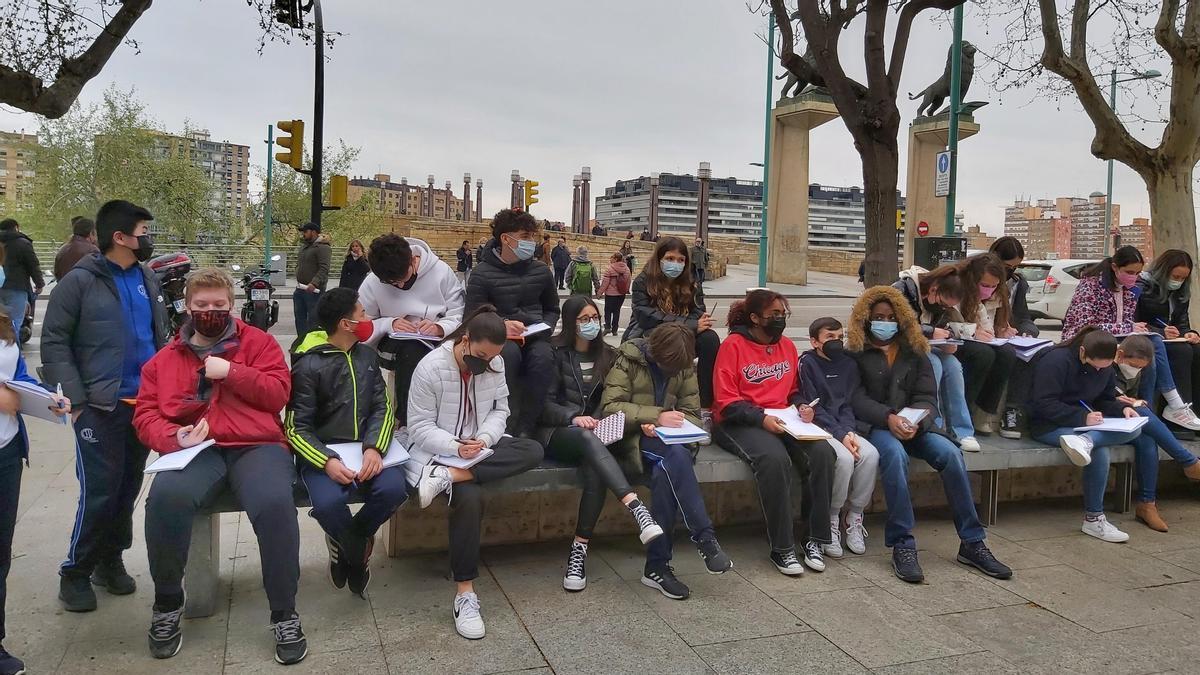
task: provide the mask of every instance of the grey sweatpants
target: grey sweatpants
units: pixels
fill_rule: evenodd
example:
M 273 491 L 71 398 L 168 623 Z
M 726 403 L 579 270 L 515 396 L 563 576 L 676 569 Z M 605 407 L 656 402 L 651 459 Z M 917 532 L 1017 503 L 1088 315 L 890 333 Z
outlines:
M 836 452 L 830 511 L 831 518 L 838 518 L 844 506 L 850 512 L 861 513 L 870 504 L 877 476 L 879 458 L 878 451 L 865 437 L 856 435 L 860 455 L 857 461 L 843 443 L 837 439 L 828 440 Z
M 272 611 L 294 610 L 299 576 L 299 530 L 293 493 L 296 471 L 292 454 L 281 445 L 266 445 L 237 448 L 221 448 L 214 445 L 200 452 L 183 470 L 157 473 L 147 497 L 145 530 L 150 570 L 157 595 L 180 594 L 188 553 L 194 514 L 210 504 L 228 485 L 249 517 L 259 544 L 264 588 Z

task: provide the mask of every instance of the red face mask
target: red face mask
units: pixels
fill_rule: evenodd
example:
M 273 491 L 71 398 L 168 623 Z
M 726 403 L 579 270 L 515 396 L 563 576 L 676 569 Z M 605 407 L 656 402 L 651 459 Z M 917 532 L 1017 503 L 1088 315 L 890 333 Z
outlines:
M 204 310 L 190 312 L 193 325 L 195 332 L 207 338 L 214 339 L 220 337 L 226 330 L 230 322 L 230 310 Z
M 369 340 L 373 334 L 374 330 L 373 323 L 368 320 L 364 320 L 355 322 L 354 331 L 356 337 L 359 342 L 365 342 Z

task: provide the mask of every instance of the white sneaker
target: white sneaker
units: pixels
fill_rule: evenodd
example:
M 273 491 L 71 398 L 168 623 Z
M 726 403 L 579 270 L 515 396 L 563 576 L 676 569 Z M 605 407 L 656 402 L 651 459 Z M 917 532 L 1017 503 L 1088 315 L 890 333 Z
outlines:
M 958 443 L 961 449 L 965 452 L 980 452 L 981 448 L 979 443 L 976 438 L 972 436 L 960 438 Z
M 1175 407 L 1166 407 L 1163 412 L 1162 418 L 1180 426 L 1196 431 L 1200 431 L 1200 420 L 1189 405 Z
M 1082 532 L 1089 535 L 1110 543 L 1122 543 L 1128 541 L 1129 535 L 1108 522 L 1105 516 L 1101 515 L 1098 520 L 1092 521 L 1085 520 L 1081 528 Z
M 456 595 L 454 603 L 454 612 L 456 631 L 463 637 L 469 639 L 482 639 L 485 635 L 485 628 L 480 611 L 480 605 L 477 595 L 471 591 L 460 595 Z
M 857 555 L 863 555 L 866 551 L 865 539 L 867 538 L 868 534 L 863 524 L 863 514 L 856 512 L 849 512 L 847 515 L 847 522 L 845 535 L 846 539 L 846 547 L 853 553 Z
M 701 442 L 701 445 L 706 446 L 711 445 L 712 441 L 713 415 L 710 409 L 702 408 L 701 411 L 701 415 L 702 427 L 708 435 L 706 439 Z
M 1087 466 L 1091 460 L 1091 452 L 1093 448 L 1093 442 L 1087 436 L 1079 435 L 1064 435 L 1060 437 L 1060 446 L 1071 461 L 1077 466 Z
M 827 544 L 822 544 L 822 550 L 825 555 L 834 558 L 843 558 L 844 552 L 841 544 L 840 527 L 840 522 L 837 516 L 831 517 L 831 543 Z
M 418 483 L 419 506 L 423 509 L 428 507 L 435 497 L 443 493 L 451 494 L 453 482 L 446 467 L 434 464 L 429 464 L 422 468 L 421 477 Z

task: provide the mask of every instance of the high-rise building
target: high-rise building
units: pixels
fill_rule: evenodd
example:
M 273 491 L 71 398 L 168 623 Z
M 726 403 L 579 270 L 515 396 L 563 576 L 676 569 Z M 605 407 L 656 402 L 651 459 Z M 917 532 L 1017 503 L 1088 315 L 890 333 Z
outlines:
M 1095 191 L 1088 198 L 1072 197 L 1061 197 L 1053 200 L 1041 199 L 1034 203 L 1024 200 L 1016 200 L 1013 205 L 1005 207 L 1005 235 L 1013 236 L 1022 242 L 1028 259 L 1098 259 L 1104 257 L 1105 239 L 1106 195 Z M 1120 205 L 1113 204 L 1113 224 L 1119 223 Z
M 1056 200 L 1058 210 L 1070 221 L 1071 231 L 1071 257 L 1078 259 L 1098 259 L 1104 257 L 1105 245 L 1105 238 L 1113 233 L 1105 233 L 1106 207 L 1106 194 L 1098 191 L 1092 193 L 1088 198 L 1072 197 L 1061 197 Z M 1112 223 L 1115 229 L 1120 224 L 1120 205 L 1112 204 Z
M 225 141 L 212 141 L 208 130 L 195 130 L 183 136 L 155 133 L 155 147 L 158 152 L 170 156 L 185 154 L 191 161 L 213 184 L 210 196 L 210 206 L 219 213 L 227 215 L 231 223 L 243 223 L 249 206 L 249 165 L 250 147 Z
M 1153 259 L 1155 255 L 1151 223 L 1148 218 L 1139 217 L 1131 219 L 1130 225 L 1124 225 L 1119 228 L 1121 245 L 1130 245 L 1136 247 L 1148 262 Z
M 33 154 L 38 146 L 38 140 L 36 135 L 19 132 L 0 132 L 0 211 L 9 211 L 29 205 L 32 199 L 33 179 L 35 172 L 33 164 Z
M 865 199 L 860 187 L 836 187 L 813 184 L 809 186 L 809 245 L 861 252 L 865 250 Z M 760 233 L 762 209 L 762 182 L 731 178 L 715 178 L 710 181 L 709 230 L 711 235 L 734 236 L 747 241 L 756 241 Z M 619 181 L 595 199 L 596 221 L 610 232 L 639 231 L 650 228 L 650 178 L 644 177 Z M 690 237 L 695 233 L 697 218 L 696 205 L 700 182 L 692 175 L 664 174 L 659 175 L 659 192 L 657 208 L 659 233 Z M 897 193 L 897 209 L 903 212 L 906 200 Z
M 427 183 L 402 185 L 391 181 L 391 176 L 387 174 L 376 174 L 373 178 L 355 177 L 348 182 L 348 199 L 350 203 L 357 203 L 365 193 L 379 201 L 380 210 L 387 215 L 407 215 L 418 217 L 423 216 L 428 187 Z M 451 219 L 462 219 L 464 205 L 462 199 L 446 189 L 435 187 L 433 191 L 433 218 L 445 218 L 446 199 L 450 199 Z

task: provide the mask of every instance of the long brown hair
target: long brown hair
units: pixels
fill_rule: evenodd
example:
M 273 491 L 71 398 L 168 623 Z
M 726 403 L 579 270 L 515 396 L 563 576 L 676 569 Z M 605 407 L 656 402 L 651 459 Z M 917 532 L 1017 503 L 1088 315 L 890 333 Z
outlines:
M 578 333 L 578 318 L 584 307 L 589 306 L 597 311 L 598 316 L 604 316 L 596 303 L 590 297 L 582 295 L 572 295 L 563 303 L 561 312 L 562 322 L 562 329 L 559 334 L 552 338 L 552 344 L 559 347 L 574 349 L 576 337 Z M 616 358 L 616 350 L 605 343 L 602 336 L 598 336 L 595 340 L 590 341 L 587 354 L 592 358 L 594 363 L 592 376 L 595 381 L 602 382 L 606 376 Z
M 690 314 L 696 308 L 695 291 L 695 282 L 691 273 L 691 262 L 689 248 L 680 238 L 671 236 L 663 239 L 656 247 L 650 259 L 646 262 L 642 274 L 646 279 L 647 291 L 653 303 L 660 309 L 667 313 L 683 316 Z M 660 261 L 666 252 L 677 252 L 684 256 L 684 272 L 674 279 L 668 278 L 662 271 Z
M 963 285 L 960 310 L 965 322 L 976 323 L 981 303 L 979 288 L 982 278 L 986 274 L 992 274 L 999 282 L 992 297 L 999 297 L 999 305 L 996 311 L 994 326 L 998 329 L 1009 326 L 1010 308 L 1006 281 L 1007 271 L 1002 261 L 996 254 L 984 253 L 969 257 L 956 265 Z
M 0 341 L 10 345 L 17 342 L 17 338 L 11 316 L 5 307 L 0 306 Z
M 935 286 L 940 293 L 955 299 L 963 297 L 963 285 L 956 265 L 943 265 L 929 272 L 919 275 L 917 279 L 922 305 L 926 303 L 924 299 Z

